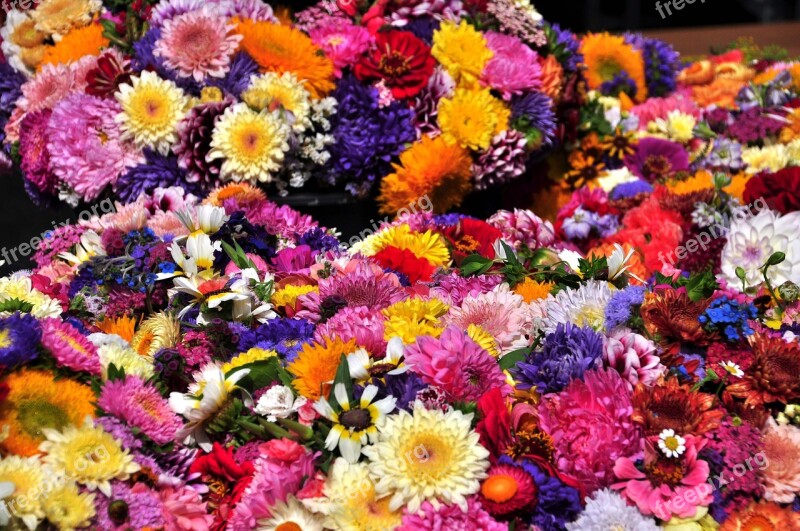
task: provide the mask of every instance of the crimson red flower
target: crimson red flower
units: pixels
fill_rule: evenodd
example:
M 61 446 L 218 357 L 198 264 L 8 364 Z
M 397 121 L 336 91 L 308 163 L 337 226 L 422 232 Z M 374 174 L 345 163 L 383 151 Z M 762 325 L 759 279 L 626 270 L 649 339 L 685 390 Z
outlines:
M 388 246 L 375 255 L 373 259 L 382 267 L 405 275 L 411 285 L 421 282 L 427 282 L 431 280 L 435 269 L 433 265 L 424 258 L 419 258 L 410 251 L 406 249 L 402 249 L 392 246 Z
M 426 86 L 435 66 L 435 61 L 431 54 L 431 49 L 426 43 L 410 32 L 404 31 L 390 31 L 376 35 L 376 45 L 354 66 L 354 73 L 361 80 L 382 80 L 391 91 L 393 96 L 398 99 L 414 97 Z
M 88 94 L 100 97 L 106 97 L 110 96 L 116 92 L 121 84 L 130 82 L 131 74 L 128 61 L 123 59 L 118 55 L 111 52 L 108 52 L 101 55 L 97 60 L 96 67 L 88 72 L 86 76 L 87 87 L 86 91 Z
M 482 419 L 477 423 L 476 431 L 480 436 L 480 444 L 490 451 L 492 461 L 496 460 L 512 442 L 511 433 L 511 420 L 506 403 L 499 388 L 493 388 L 482 396 L 477 403 L 477 407 Z
M 763 174 L 752 177 L 746 185 L 743 197 L 746 204 L 753 204 L 757 199 L 762 198 L 770 208 L 784 214 L 800 210 L 800 167 L 789 167 L 772 174 Z
M 214 505 L 224 510 L 224 507 L 232 507 L 238 502 L 246 488 L 249 484 L 255 471 L 254 466 L 251 462 L 247 461 L 240 463 L 235 460 L 233 449 L 225 447 L 215 442 L 210 453 L 198 456 L 190 467 L 189 474 L 199 473 L 205 483 L 215 486 L 212 490 Z
M 460 265 L 464 258 L 472 254 L 477 254 L 490 259 L 494 259 L 495 253 L 493 245 L 496 240 L 502 237 L 501 231 L 483 221 L 471 218 L 464 218 L 454 225 L 446 228 L 443 232 L 452 249 L 452 255 L 456 265 Z

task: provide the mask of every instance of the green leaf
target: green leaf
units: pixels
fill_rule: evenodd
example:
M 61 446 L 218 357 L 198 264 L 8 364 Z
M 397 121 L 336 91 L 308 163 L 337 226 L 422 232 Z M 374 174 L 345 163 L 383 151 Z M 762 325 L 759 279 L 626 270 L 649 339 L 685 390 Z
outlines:
M 493 266 L 494 262 L 487 258 L 477 254 L 473 254 L 464 259 L 460 267 L 461 276 L 466 277 L 484 274 Z
M 350 375 L 349 364 L 346 355 L 342 354 L 340 360 L 340 361 L 334 381 L 334 389 L 337 384 L 343 384 L 345 387 L 346 393 L 348 400 L 352 402 L 354 398 L 353 391 L 353 382 Z M 329 400 L 330 404 L 340 406 L 336 398 L 334 393 L 331 393 Z
M 527 356 L 529 352 L 528 348 L 513 351 L 509 353 L 502 357 L 499 361 L 499 365 L 502 371 L 509 370 L 515 368 L 519 362 L 523 361 Z
M 513 265 L 521 265 L 512 247 L 508 245 L 505 241 L 501 240 L 501 244 L 505 252 L 506 258 L 506 263 Z
M 226 377 L 240 370 L 249 369 L 249 373 L 239 381 L 239 386 L 251 392 L 266 387 L 279 380 L 279 361 L 277 357 L 271 357 L 265 360 L 261 360 L 231 369 L 226 375 Z
M 33 304 L 16 298 L 13 298 L 0 302 L 0 312 L 14 312 L 18 311 L 24 313 L 29 313 L 33 308 Z

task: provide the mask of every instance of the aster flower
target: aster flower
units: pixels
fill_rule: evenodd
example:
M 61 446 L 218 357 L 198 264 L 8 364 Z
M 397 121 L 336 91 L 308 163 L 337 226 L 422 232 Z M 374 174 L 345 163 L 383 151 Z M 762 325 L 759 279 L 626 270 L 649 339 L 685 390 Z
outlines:
M 88 527 L 95 512 L 95 494 L 79 492 L 77 485 L 73 482 L 59 482 L 54 488 L 47 493 L 43 507 L 45 515 L 50 524 L 56 525 L 60 529 L 74 529 Z
M 301 81 L 291 72 L 285 72 L 281 75 L 272 72 L 252 77 L 249 86 L 241 94 L 242 100 L 250 106 L 254 111 L 279 111 L 287 123 L 291 124 L 292 130 L 296 133 L 301 133 L 311 126 L 311 95 L 304 87 Z
M 605 329 L 611 331 L 620 326 L 624 326 L 633 317 L 638 315 L 637 307 L 643 303 L 646 290 L 644 286 L 632 286 L 621 290 L 614 292 L 605 309 Z
M 29 314 L 22 314 L 16 312 L 8 317 L 0 319 L 0 366 L 10 369 L 29 363 L 37 358 L 37 352 L 36 348 L 41 338 L 42 332 L 38 321 Z
M 535 388 L 540 393 L 558 392 L 564 388 L 573 380 L 583 378 L 584 372 L 601 364 L 603 349 L 603 337 L 588 327 L 581 328 L 567 321 L 566 324 L 560 323 L 555 330 L 546 336 L 541 350 L 531 353 L 524 362 L 520 362 L 513 373 L 517 381 L 517 387 L 521 389 Z
M 485 531 L 502 531 L 507 529 L 507 524 L 495 521 L 491 516 L 482 506 L 480 502 L 473 498 L 468 498 L 466 512 L 456 505 L 443 505 L 436 507 L 427 501 L 421 505 L 419 512 L 415 513 L 406 513 L 401 526 L 396 528 L 399 531 L 432 531 L 444 528 L 449 529 L 479 529 Z
M 325 500 L 331 505 L 325 523 L 327 528 L 339 528 L 343 529 L 360 526 L 367 522 L 376 529 L 394 529 L 400 524 L 402 515 L 400 510 L 389 508 L 389 497 L 379 494 L 376 490 L 375 481 L 369 470 L 368 464 L 363 462 L 352 464 L 341 458 L 336 458 L 333 463 L 325 480 L 324 490 Z
M 675 90 L 677 83 L 677 76 L 681 69 L 680 55 L 671 45 L 664 41 L 658 39 L 648 38 L 638 35 L 627 34 L 626 40 L 640 50 L 645 62 L 645 76 L 647 84 L 648 94 L 653 97 L 660 97 L 667 96 Z
M 404 505 L 409 513 L 416 513 L 424 501 L 428 501 L 435 507 L 442 503 L 456 504 L 464 513 L 468 508 L 467 496 L 476 493 L 480 489 L 479 481 L 486 476 L 488 452 L 478 442 L 479 436 L 470 427 L 472 414 L 465 415 L 459 411 L 444 412 L 424 409 L 419 402 L 414 405 L 413 413 L 402 411 L 387 418 L 380 428 L 377 442 L 362 451 L 370 460 L 369 465 L 372 476 L 379 478 L 375 488 L 380 495 L 390 495 L 389 510 L 395 510 Z M 413 448 L 413 457 L 409 460 L 405 451 Z
M 295 526 L 305 531 L 323 531 L 321 519 L 318 515 L 313 514 L 307 509 L 295 497 L 291 497 L 285 502 L 278 502 L 270 508 L 270 517 L 258 520 L 260 528 L 265 529 L 274 529 L 289 528 Z
M 487 32 L 486 37 L 488 47 L 494 54 L 485 66 L 481 75 L 481 83 L 499 92 L 508 101 L 512 95 L 518 95 L 541 87 L 541 73 L 538 54 L 532 50 L 515 37 L 496 32 Z
M 541 302 L 541 308 L 545 315 L 542 321 L 542 329 L 546 332 L 553 332 L 560 323 L 573 323 L 579 326 L 588 326 L 596 330 L 603 331 L 605 322 L 605 309 L 614 292 L 607 282 L 590 280 L 576 289 L 565 289 Z
M 321 21 L 315 20 L 314 25 L 306 30 L 314 43 L 322 49 L 326 56 L 330 58 L 334 65 L 336 77 L 341 77 L 343 69 L 354 65 L 373 42 L 373 38 L 367 29 L 362 26 L 356 25 L 348 19 L 332 17 Z M 300 21 L 300 15 L 306 11 L 296 14 L 296 19 Z
M 200 192 L 200 187 L 187 183 L 188 179 L 185 172 L 174 157 L 167 157 L 146 148 L 144 154 L 145 159 L 143 163 L 131 167 L 125 171 L 113 185 L 116 196 L 124 203 L 135 203 L 142 195 L 151 194 L 158 188 L 167 188 L 173 186 L 180 186 L 191 192 Z
M 99 375 L 101 371 L 100 361 L 95 346 L 78 330 L 67 322 L 63 322 L 59 319 L 47 319 L 42 321 L 42 346 L 47 349 L 56 361 L 57 365 L 79 372 L 84 371 L 94 375 Z
M 249 84 L 252 76 L 258 74 L 259 70 L 258 64 L 244 52 L 237 52 L 232 57 L 229 69 L 225 76 L 221 79 L 213 78 L 208 79 L 209 86 L 216 87 L 222 90 L 225 95 L 238 99 Z
M 30 529 L 35 529 L 41 520 L 45 517 L 42 497 L 33 497 L 28 494 L 32 492 L 40 492 L 46 484 L 46 471 L 37 457 L 26 458 L 15 455 L 9 455 L 0 460 L 0 481 L 4 486 L 12 484 L 12 492 L 8 501 L 15 509 L 13 514 L 21 520 Z M 7 518 L 7 510 L 3 510 L 3 516 Z
M 132 427 L 136 428 L 159 445 L 166 444 L 174 440 L 176 433 L 182 426 L 180 419 L 171 411 L 168 404 L 156 389 L 135 376 L 128 376 L 123 379 L 106 382 L 98 399 L 97 406 L 108 414 L 113 415 Z
M 430 77 L 427 84 L 413 100 L 413 106 L 416 123 L 416 128 L 419 136 L 426 134 L 433 136 L 440 134 L 438 122 L 438 106 L 441 99 L 452 96 L 455 89 L 455 83 L 448 73 L 442 67 L 437 66 Z
M 52 110 L 41 111 L 28 113 L 22 121 L 19 138 L 21 162 L 21 168 L 27 181 L 33 185 L 38 192 L 52 195 L 56 193 L 58 183 L 58 179 L 50 169 L 50 157 L 48 149 L 49 141 L 49 124 Z
M 630 506 L 620 495 L 609 489 L 596 490 L 586 502 L 586 507 L 577 520 L 566 524 L 567 531 L 606 531 L 611 528 L 620 531 L 657 531 L 662 528 L 658 527 L 654 520 L 643 515 L 635 508 Z
M 553 100 L 545 94 L 537 91 L 532 91 L 511 100 L 511 123 L 514 128 L 524 133 L 529 144 L 537 148 L 542 147 L 550 147 L 556 142 L 557 122 Z
M 186 13 L 165 21 L 161 29 L 160 37 L 156 43 L 153 54 L 162 57 L 166 66 L 177 71 L 181 77 L 191 77 L 199 83 L 207 76 L 218 78 L 223 78 L 228 69 L 232 57 L 242 36 L 230 33 L 236 27 L 209 10 L 199 10 Z
M 636 175 L 651 182 L 667 177 L 679 171 L 685 171 L 689 169 L 689 162 L 688 153 L 681 145 L 671 141 L 657 138 L 648 137 L 640 140 L 637 145 L 635 153 L 626 157 L 624 161 L 626 166 Z

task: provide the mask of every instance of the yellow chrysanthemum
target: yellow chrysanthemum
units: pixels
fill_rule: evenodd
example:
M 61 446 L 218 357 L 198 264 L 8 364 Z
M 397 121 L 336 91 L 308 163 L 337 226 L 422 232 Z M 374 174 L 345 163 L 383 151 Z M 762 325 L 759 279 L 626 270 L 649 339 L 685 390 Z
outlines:
M 103 36 L 103 28 L 100 24 L 96 23 L 82 28 L 72 30 L 54 45 L 48 47 L 38 68 L 45 64 L 69 64 L 85 56 L 95 56 L 100 54 L 101 50 L 109 45 L 109 40 Z
M 111 496 L 111 480 L 127 480 L 131 474 L 140 470 L 140 466 L 133 461 L 133 457 L 127 451 L 122 449 L 119 441 L 100 427 L 95 427 L 90 418 L 81 427 L 69 426 L 60 431 L 45 428 L 44 433 L 47 438 L 40 446 L 40 450 L 45 453 L 44 462 L 75 481 L 87 487 L 90 491 L 99 490 L 107 496 Z
M 8 437 L 0 443 L 0 450 L 5 453 L 26 456 L 30 456 L 39 453 L 39 445 L 45 438 L 43 429 L 59 430 L 73 425 L 80 425 L 88 415 L 93 417 L 95 396 L 90 387 L 68 379 L 61 379 L 56 382 L 52 374 L 45 371 L 22 370 L 9 375 L 3 382 L 9 386 L 8 398 L 0 404 L 0 427 L 8 429 Z
M 684 180 L 678 180 L 668 183 L 667 186 L 673 194 L 683 195 L 714 188 L 713 175 L 706 170 L 700 170 L 692 176 Z
M 334 68 L 333 64 L 306 34 L 290 26 L 261 21 L 244 20 L 239 22 L 235 31 L 243 37 L 240 46 L 261 68 L 262 72 L 274 72 L 278 73 L 291 72 L 304 83 L 306 88 L 314 98 L 322 97 L 334 88 L 333 80 Z
M 773 173 L 777 172 L 789 165 L 791 158 L 786 146 L 782 144 L 777 144 L 769 146 L 744 148 L 742 154 L 742 159 L 747 165 L 747 173 L 753 175 L 765 171 Z
M 424 136 L 400 155 L 400 165 L 394 165 L 395 172 L 386 176 L 381 182 L 381 190 L 379 200 L 381 213 L 388 214 L 396 213 L 411 204 L 415 204 L 421 197 L 428 197 L 436 213 L 444 213 L 460 205 L 465 195 L 472 189 L 471 170 L 472 161 L 467 151 L 456 144 L 449 144 L 440 137 L 434 139 Z
M 358 349 L 355 338 L 345 343 L 337 337 L 318 343 L 314 342 L 305 344 L 294 361 L 286 369 L 296 376 L 292 383 L 299 394 L 311 400 L 316 400 L 323 396 L 327 398 L 342 356 L 350 354 Z
M 688 142 L 694 138 L 694 129 L 697 123 L 696 117 L 689 114 L 685 114 L 678 111 L 671 111 L 668 115 L 666 122 L 666 132 L 669 138 L 678 142 Z
M 402 409 L 398 414 L 389 416 L 380 428 L 377 442 L 362 451 L 370 460 L 369 465 L 371 476 L 378 479 L 375 488 L 378 495 L 390 495 L 389 510 L 396 510 L 404 506 L 409 513 L 415 513 L 424 501 L 459 505 L 463 511 L 467 510 L 466 497 L 477 492 L 480 487 L 480 480 L 486 477 L 489 452 L 479 444 L 479 435 L 471 428 L 472 414 L 465 415 L 460 411 L 427 410 L 417 401 L 412 415 Z
M 555 284 L 551 282 L 538 282 L 526 277 L 523 282 L 517 285 L 513 290 L 513 292 L 523 297 L 523 298 L 526 303 L 530 303 L 534 301 L 545 299 L 550 293 L 555 286 Z
M 115 96 L 123 109 L 116 118 L 123 131 L 122 139 L 131 140 L 140 148 L 151 148 L 166 156 L 171 146 L 177 139 L 176 128 L 186 112 L 189 102 L 183 91 L 171 81 L 159 78 L 157 74 L 145 70 L 138 76 L 134 76 L 129 84 L 121 84 Z
M 274 293 L 271 300 L 272 304 L 277 307 L 294 305 L 298 297 L 311 292 L 319 292 L 319 287 L 312 285 L 303 285 L 299 286 L 293 285 L 287 285 Z
M 269 72 L 253 78 L 249 86 L 242 94 L 242 100 L 252 108 L 257 111 L 267 110 L 272 111 L 287 111 L 292 113 L 293 120 L 292 129 L 297 132 L 301 132 L 311 125 L 311 95 L 300 80 L 291 72 L 280 74 L 273 72 Z
M 455 81 L 461 86 L 475 86 L 486 64 L 494 55 L 489 47 L 483 34 L 463 19 L 458 25 L 451 21 L 444 21 L 433 36 L 432 55 L 440 62 Z
M 617 75 L 624 72 L 636 85 L 635 101 L 642 102 L 647 98 L 647 87 L 645 77 L 645 65 L 643 57 L 630 44 L 626 43 L 624 36 L 617 36 L 606 33 L 593 33 L 583 37 L 581 49 L 587 69 L 586 76 L 590 88 L 598 91 L 605 82 L 613 81 Z
M 5 302 L 15 299 L 31 305 L 32 307 L 29 312 L 33 316 L 38 318 L 59 317 L 62 312 L 61 304 L 56 300 L 33 288 L 29 277 L 13 275 L 15 276 L 0 278 L 0 302 Z M 0 317 L 7 317 L 10 312 L 0 312 Z
M 266 200 L 266 196 L 262 190 L 248 183 L 229 183 L 213 190 L 202 203 L 217 206 L 222 206 L 223 202 L 227 199 L 235 198 L 239 205 L 258 202 Z
M 150 358 L 140 355 L 137 351 L 133 350 L 124 339 L 110 339 L 103 344 L 98 347 L 98 356 L 100 359 L 102 367 L 102 377 L 105 381 L 108 376 L 108 369 L 111 364 L 118 368 L 124 369 L 126 375 L 134 375 L 146 380 L 154 375 L 154 371 L 153 364 Z M 116 336 L 106 336 L 109 338 L 114 338 Z
M 423 233 L 412 231 L 407 224 L 394 226 L 368 237 L 350 248 L 353 253 L 360 253 L 365 256 L 373 256 L 387 247 L 391 246 L 403 250 L 410 250 L 416 257 L 426 259 L 436 267 L 443 267 L 450 263 L 450 254 L 444 241 L 440 235 L 431 231 Z
M 270 182 L 274 173 L 279 170 L 284 159 L 284 154 L 289 150 L 288 139 L 291 130 L 276 114 L 265 111 L 255 112 L 244 103 L 240 103 L 227 108 L 223 115 L 219 118 L 212 135 L 211 150 L 207 156 L 208 160 L 223 159 L 219 177 L 228 180 L 257 182 Z
M 158 313 L 143 321 L 136 332 L 131 341 L 131 347 L 142 356 L 148 359 L 152 359 L 155 354 L 160 350 L 164 348 L 173 348 L 180 340 L 180 326 L 178 321 L 174 316 L 164 313 Z
M 276 351 L 257 347 L 253 347 L 247 351 L 239 354 L 222 366 L 222 373 L 227 374 L 233 369 L 260 361 L 264 361 L 270 358 L 279 356 Z
M 492 334 L 480 326 L 475 324 L 470 324 L 467 329 L 467 335 L 482 348 L 488 352 L 494 357 L 497 358 L 501 353 L 497 341 Z
M 94 503 L 95 494 L 91 493 L 80 493 L 78 487 L 73 481 L 62 481 L 48 494 L 44 501 L 44 510 L 47 520 L 58 528 L 63 530 L 84 528 L 89 526 L 91 520 L 96 513 Z
M 438 337 L 444 331 L 440 319 L 448 311 L 449 306 L 443 302 L 434 298 L 426 300 L 418 298 L 411 298 L 394 304 L 381 311 L 386 318 L 384 336 L 387 341 L 395 336 L 399 336 L 405 344 L 415 343 L 417 337 L 423 335 Z
M 489 89 L 463 89 L 457 89 L 452 98 L 444 98 L 440 101 L 438 109 L 438 118 L 444 140 L 474 150 L 486 149 L 490 146 L 492 138 L 497 134 L 507 129 L 510 115 L 510 111 L 503 102 L 492 95 Z
M 63 35 L 67 34 L 72 28 L 85 26 L 91 22 L 93 15 L 102 8 L 102 0 L 42 0 L 30 14 L 35 23 L 38 30 L 48 34 Z
M 45 517 L 40 494 L 45 484 L 46 474 L 37 457 L 22 457 L 15 455 L 10 455 L 0 459 L 0 482 L 9 482 L 13 484 L 15 489 L 12 495 L 6 499 L 6 506 L 11 514 L 23 520 L 30 529 L 35 529 L 37 524 Z
M 327 518 L 324 523 L 326 528 L 347 530 L 370 531 L 382 531 L 396 528 L 401 522 L 402 512 L 389 510 L 389 497 L 379 497 L 376 492 L 374 483 L 366 463 L 348 463 L 344 458 L 338 458 L 334 462 L 328 474 L 324 490 L 330 504 Z

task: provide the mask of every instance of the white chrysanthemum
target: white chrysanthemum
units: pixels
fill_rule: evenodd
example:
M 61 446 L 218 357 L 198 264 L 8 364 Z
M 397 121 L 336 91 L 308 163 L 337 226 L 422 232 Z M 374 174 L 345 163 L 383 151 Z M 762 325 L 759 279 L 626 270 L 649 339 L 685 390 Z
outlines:
M 280 531 L 291 530 L 314 531 L 323 531 L 322 519 L 308 511 L 294 496 L 290 496 L 286 502 L 278 502 L 270 507 L 269 512 L 271 517 L 267 519 L 262 519 L 258 521 L 258 531 Z
M 285 154 L 289 149 L 288 141 L 290 129 L 276 114 L 268 111 L 255 112 L 244 103 L 240 103 L 227 108 L 216 124 L 212 137 L 211 150 L 207 156 L 208 160 L 223 159 L 220 174 L 221 178 L 235 181 L 270 182 L 275 174 L 280 170 Z
M 389 510 L 396 510 L 405 505 L 409 513 L 417 512 L 424 501 L 428 501 L 435 507 L 439 507 L 441 503 L 458 505 L 465 512 L 468 507 L 466 497 L 479 491 L 480 481 L 486 477 L 489 453 L 479 442 L 479 435 L 471 428 L 472 414 L 466 415 L 459 411 L 426 410 L 420 402 L 416 402 L 412 414 L 404 410 L 395 415 L 389 416 L 379 428 L 378 440 L 375 444 L 364 449 L 363 453 L 368 457 L 371 477 L 376 481 L 376 492 L 380 495 L 390 495 Z
M 564 289 L 554 296 L 550 295 L 544 300 L 539 303 L 541 308 L 545 315 L 542 320 L 542 328 L 545 333 L 554 332 L 559 323 L 565 323 L 570 322 L 579 326 L 589 326 L 597 331 L 604 331 L 605 308 L 613 293 L 614 289 L 606 282 L 594 280 L 590 280 L 576 289 Z
M 781 216 L 768 208 L 758 214 L 748 218 L 736 218 L 732 220 L 727 242 L 722 252 L 720 277 L 725 279 L 729 285 L 741 287 L 742 282 L 736 275 L 736 267 L 742 267 L 745 272 L 745 281 L 747 288 L 755 288 L 761 285 L 764 279 L 760 269 L 774 252 L 783 252 L 787 256 L 781 264 L 769 267 L 768 272 L 770 281 L 775 288 L 788 280 L 796 281 L 800 280 L 800 240 L 797 236 L 800 228 L 800 211 Z
M 39 522 L 45 517 L 41 497 L 34 494 L 42 492 L 46 477 L 43 467 L 37 457 L 30 457 L 8 456 L 0 459 L 0 481 L 4 484 L 9 483 L 13 485 L 12 492 L 7 495 L 9 512 L 22 520 L 29 529 L 35 529 Z
M 291 123 L 294 131 L 299 133 L 311 126 L 311 95 L 302 82 L 292 72 L 285 72 L 281 74 L 274 72 L 269 72 L 264 74 L 251 76 L 249 87 L 242 93 L 242 100 L 255 110 L 260 111 L 265 110 L 291 113 L 291 116 L 284 116 L 287 122 Z
M 152 361 L 131 348 L 130 344 L 123 338 L 114 334 L 93 333 L 87 337 L 96 346 L 102 369 L 102 380 L 108 380 L 108 368 L 112 364 L 119 369 L 124 369 L 126 375 L 134 375 L 146 380 L 153 376 L 154 372 Z
M 658 531 L 662 529 L 656 525 L 655 521 L 641 514 L 635 507 L 628 505 L 620 495 L 608 489 L 603 489 L 595 492 L 592 497 L 587 499 L 585 508 L 577 520 L 566 524 L 567 531 Z
M 122 140 L 132 140 L 138 148 L 151 148 L 164 155 L 168 153 L 171 145 L 177 140 L 177 126 L 186 114 L 188 99 L 182 90 L 171 81 L 159 78 L 157 74 L 144 70 L 139 76 L 132 77 L 130 84 L 126 83 L 120 85 L 119 90 L 115 95 L 123 110 L 115 119 L 120 125 L 123 131 Z
M 37 290 L 32 287 L 31 279 L 20 272 L 7 277 L 0 278 L 0 304 L 15 299 L 33 306 L 28 313 L 37 318 L 59 317 L 63 311 L 60 302 Z M 0 317 L 7 317 L 11 312 L 0 312 Z

